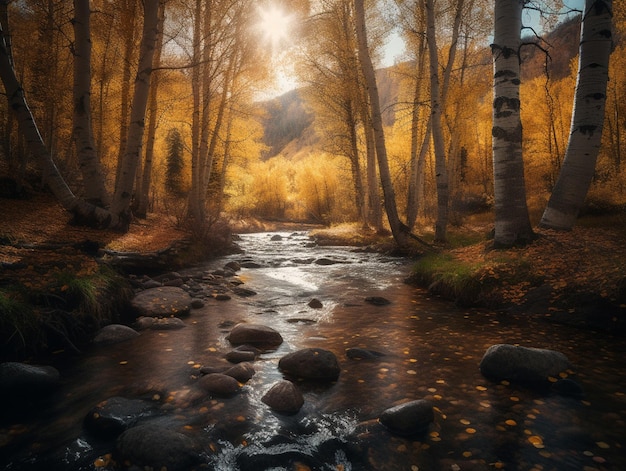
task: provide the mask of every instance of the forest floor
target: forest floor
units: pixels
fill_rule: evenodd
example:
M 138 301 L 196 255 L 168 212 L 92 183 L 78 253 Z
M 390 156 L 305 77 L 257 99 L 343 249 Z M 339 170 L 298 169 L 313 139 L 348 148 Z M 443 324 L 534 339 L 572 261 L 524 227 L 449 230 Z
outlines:
M 584 221 L 571 232 L 558 232 L 537 228 L 537 239 L 527 247 L 493 251 L 484 236 L 489 231 L 487 226 L 469 226 L 453 230 L 474 236 L 473 243 L 457 248 L 445 249 L 445 254 L 455 265 L 471 267 L 478 279 L 485 282 L 497 296 L 490 296 L 493 309 L 520 306 L 536 311 L 540 308 L 547 316 L 554 312 L 575 314 L 581 305 L 594 305 L 593 313 L 603 308 L 609 318 L 608 327 L 619 319 L 621 326 L 626 318 L 626 223 L 623 215 L 608 220 Z M 98 267 L 95 257 L 84 251 L 85 244 L 96 242 L 98 247 L 113 251 L 146 253 L 159 251 L 186 237 L 186 233 L 176 227 L 175 220 L 164 215 L 150 214 L 147 219 L 134 221 L 129 232 L 124 234 L 70 225 L 69 215 L 49 196 L 39 194 L 24 200 L 1 199 L 0 206 L 3 224 L 0 228 L 0 291 L 4 285 L 19 283 L 30 289 L 45 287 L 52 276 L 62 270 L 69 270 L 79 275 L 94 273 Z M 333 228 L 313 231 L 320 242 L 348 245 L 373 245 L 389 248 L 389 238 L 365 234 L 354 226 L 340 226 Z M 236 223 L 233 232 L 294 230 L 302 226 L 250 221 Z

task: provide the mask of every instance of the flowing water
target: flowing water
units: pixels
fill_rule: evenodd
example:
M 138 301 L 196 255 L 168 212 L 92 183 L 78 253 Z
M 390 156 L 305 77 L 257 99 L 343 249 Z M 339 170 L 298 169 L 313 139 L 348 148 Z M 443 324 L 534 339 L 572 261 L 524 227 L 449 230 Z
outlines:
M 272 240 L 270 233 L 243 235 L 240 244 L 246 253 L 222 258 L 205 267 L 208 272 L 232 260 L 257 262 L 261 267 L 242 269 L 238 277 L 257 295 L 223 301 L 211 300 L 185 320 L 187 327 L 176 331 L 145 331 L 135 340 L 89 352 L 77 362 L 58 365 L 65 380 L 53 406 L 20 423 L 2 423 L 1 437 L 7 469 L 51 469 L 45 464 L 53 459 L 67 470 L 94 469 L 95 458 L 111 452 L 115 444 L 96 440 L 84 431 L 83 418 L 94 405 L 113 396 L 148 398 L 159 405 L 159 416 L 151 419 L 195 438 L 206 449 L 204 468 L 218 470 L 412 470 L 626 470 L 626 382 L 623 338 L 480 310 L 462 310 L 403 282 L 411 268 L 406 260 L 338 247 L 318 247 L 303 233 L 281 233 L 281 240 Z M 548 389 L 537 390 L 514 384 L 490 382 L 479 373 L 478 365 L 486 349 L 497 342 L 560 350 L 576 366 L 571 375 L 586 391 L 582 399 L 563 396 Z M 254 364 L 257 373 L 234 398 L 225 399 L 207 397 L 194 386 L 201 366 L 224 365 L 223 355 L 232 348 L 225 338 L 231 325 L 241 321 L 269 325 L 280 332 L 285 341 L 277 350 L 261 354 Z M 287 416 L 272 412 L 260 399 L 272 384 L 282 378 L 277 362 L 284 354 L 306 347 L 320 347 L 336 353 L 342 370 L 338 381 L 327 384 L 299 383 L 306 403 L 298 414 Z M 428 399 L 435 407 L 435 422 L 424 436 L 400 437 L 390 434 L 376 419 L 388 407 L 416 399 Z M 344 351 L 357 346 L 386 354 L 374 360 L 350 360 Z M 374 305 L 364 301 L 369 296 L 385 297 L 391 304 Z M 314 297 L 323 305 L 317 309 L 307 306 Z

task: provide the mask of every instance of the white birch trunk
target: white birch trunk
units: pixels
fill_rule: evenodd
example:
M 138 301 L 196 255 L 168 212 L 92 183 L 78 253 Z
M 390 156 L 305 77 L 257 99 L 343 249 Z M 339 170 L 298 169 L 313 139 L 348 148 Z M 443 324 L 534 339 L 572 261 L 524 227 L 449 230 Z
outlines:
M 522 12 L 525 0 L 495 0 L 494 44 L 492 44 L 492 53 L 494 65 L 494 93 L 492 139 L 495 207 L 495 227 L 494 246 L 505 247 L 526 243 L 533 238 L 533 234 L 527 207 L 522 152 L 522 127 L 520 115 L 520 60 L 519 55 Z
M 427 14 L 427 38 L 429 54 L 431 99 L 431 128 L 435 157 L 435 163 L 437 198 L 437 217 L 435 225 L 435 242 L 445 242 L 448 219 L 448 181 L 445 148 L 441 123 L 441 113 L 442 103 L 440 91 L 438 71 L 439 67 L 437 46 L 436 42 L 435 21 L 434 4 L 433 0 L 424 0 Z
M 130 206 L 132 198 L 136 172 L 141 154 L 142 142 L 144 133 L 146 109 L 149 95 L 150 83 L 154 53 L 158 35 L 158 8 L 159 0 L 144 0 L 144 22 L 142 39 L 140 49 L 140 57 L 131 108 L 128 137 L 114 197 L 111 208 L 112 212 L 119 217 L 122 231 L 127 229 L 131 218 Z
M 370 101 L 371 119 L 381 182 L 383 190 L 385 208 L 394 240 L 399 247 L 404 248 L 408 246 L 409 238 L 409 230 L 399 219 L 396 202 L 387 156 L 384 131 L 380 107 L 379 97 L 374 68 L 369 54 L 365 22 L 364 0 L 355 0 L 355 10 L 356 28 L 358 43 L 358 53 Z
M 612 0 L 585 0 L 585 10 L 581 27 L 581 35 L 579 51 L 579 64 L 573 112 L 567 149 L 557 181 L 541 220 L 540 226 L 560 230 L 571 230 L 583 205 L 593 178 L 603 130 L 608 74 L 609 58 L 613 47 L 612 32 Z
M 76 147 L 77 157 L 83 180 L 85 196 L 86 200 L 98 205 L 106 206 L 110 201 L 106 190 L 101 162 L 96 151 L 93 134 L 91 107 L 91 50 L 90 27 L 90 0 L 74 0 L 75 17 L 73 23 L 75 39 L 74 52 L 73 115 L 73 134 Z

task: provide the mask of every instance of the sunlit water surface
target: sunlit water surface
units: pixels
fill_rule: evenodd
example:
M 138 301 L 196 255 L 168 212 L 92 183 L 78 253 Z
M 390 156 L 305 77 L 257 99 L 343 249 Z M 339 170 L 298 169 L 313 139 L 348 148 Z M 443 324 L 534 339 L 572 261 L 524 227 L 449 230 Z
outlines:
M 161 414 L 154 420 L 193 437 L 206 449 L 206 468 L 219 470 L 306 469 L 335 470 L 626 470 L 626 377 L 624 369 L 624 339 L 523 318 L 515 318 L 484 311 L 462 310 L 403 282 L 411 268 L 406 260 L 342 248 L 317 247 L 305 233 L 280 233 L 282 240 L 271 240 L 272 233 L 243 235 L 240 244 L 246 252 L 214 261 L 206 267 L 207 271 L 221 267 L 230 260 L 257 262 L 263 267 L 242 269 L 238 276 L 258 295 L 234 298 L 229 301 L 208 300 L 204 308 L 191 312 L 186 328 L 176 331 L 145 331 L 135 340 L 90 352 L 76 363 L 58 365 L 65 380 L 55 405 L 34 420 L 2 427 L 2 444 L 11 451 L 5 469 L 47 469 L 42 465 L 51 453 L 69 469 L 93 469 L 94 458 L 111 452 L 115 444 L 98 441 L 83 431 L 82 419 L 95 404 L 112 396 L 149 398 L 159 404 Z M 486 349 L 497 342 L 554 349 L 565 353 L 576 367 L 571 376 L 583 386 L 586 396 L 581 400 L 513 384 L 490 382 L 479 373 L 478 365 Z M 223 355 L 232 348 L 225 338 L 230 325 L 240 321 L 264 324 L 279 330 L 285 341 L 277 350 L 262 354 L 254 364 L 257 372 L 236 397 L 227 399 L 209 398 L 194 387 L 200 366 L 224 365 Z M 343 369 L 337 382 L 326 384 L 300 384 L 306 403 L 299 413 L 290 417 L 273 413 L 260 399 L 273 383 L 283 378 L 277 366 L 281 356 L 303 347 L 319 347 L 335 352 Z M 435 422 L 426 435 L 406 438 L 391 435 L 376 419 L 388 407 L 413 399 L 429 399 L 436 408 Z M 355 346 L 386 353 L 377 360 L 349 360 L 344 351 Z M 381 307 L 364 302 L 367 296 L 382 296 L 392 303 Z M 307 305 L 315 297 L 324 307 L 315 310 Z M 317 264 L 321 258 L 333 264 Z

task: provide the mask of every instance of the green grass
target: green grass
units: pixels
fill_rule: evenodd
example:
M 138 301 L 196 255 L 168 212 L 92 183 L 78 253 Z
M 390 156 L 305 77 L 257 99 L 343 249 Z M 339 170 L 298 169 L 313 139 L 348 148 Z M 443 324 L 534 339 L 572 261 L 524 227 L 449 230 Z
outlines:
M 454 300 L 461 305 L 472 305 L 480 300 L 483 289 L 483 285 L 479 277 L 480 264 L 465 264 L 460 262 L 447 253 L 429 253 L 420 258 L 415 264 L 411 278 L 421 285 L 426 286 L 435 293 Z
M 33 342 L 42 341 L 41 324 L 40 320 L 32 306 L 23 300 L 19 292 L 9 288 L 0 290 L 0 341 L 2 345 L 2 350 L 11 351 L 17 351 L 22 350 L 27 347 Z

